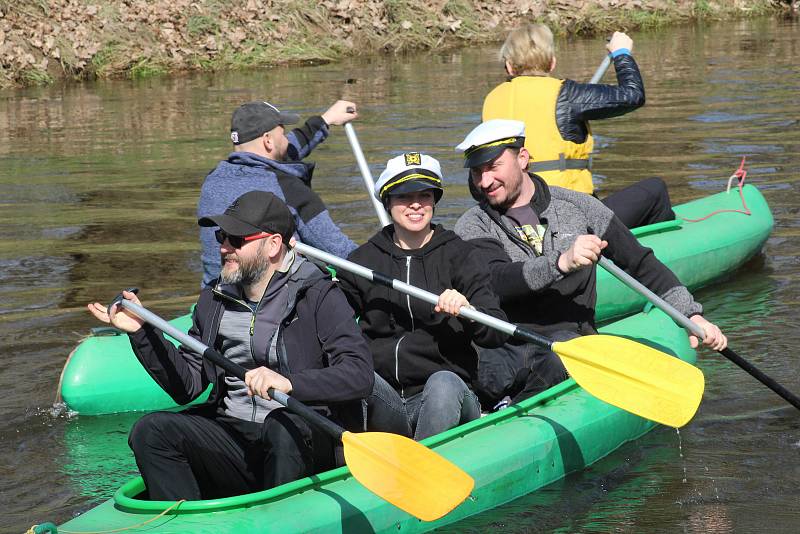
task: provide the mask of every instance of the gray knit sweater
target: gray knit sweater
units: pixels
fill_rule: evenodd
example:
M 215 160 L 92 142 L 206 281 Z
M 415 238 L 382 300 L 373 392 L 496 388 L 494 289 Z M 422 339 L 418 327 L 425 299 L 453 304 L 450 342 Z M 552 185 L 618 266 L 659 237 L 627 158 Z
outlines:
M 558 187 L 550 187 L 536 175 L 530 175 L 535 184 L 535 193 L 530 205 L 546 229 L 540 256 L 519 237 L 510 219 L 484 202 L 468 210 L 456 223 L 455 232 L 478 248 L 491 273 L 493 290 L 500 296 L 501 305 L 511 321 L 545 332 L 564 329 L 584 333 L 594 332 L 594 307 L 596 303 L 596 266 L 564 275 L 557 267 L 558 258 L 581 234 L 594 234 L 609 242 L 603 254 L 687 316 L 702 313 L 702 308 L 672 272 L 656 258 L 651 249 L 642 246 L 631 233 L 608 208 L 592 196 Z

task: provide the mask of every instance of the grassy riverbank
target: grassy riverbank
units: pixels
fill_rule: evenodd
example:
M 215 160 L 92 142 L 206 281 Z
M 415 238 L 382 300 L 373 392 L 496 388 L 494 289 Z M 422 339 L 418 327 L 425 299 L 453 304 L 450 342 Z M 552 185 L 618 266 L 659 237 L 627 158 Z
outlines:
M 47 84 L 58 80 L 119 77 L 139 78 L 179 71 L 238 69 L 298 62 L 332 61 L 342 56 L 457 46 L 469 43 L 501 41 L 510 28 L 527 21 L 543 21 L 560 32 L 585 33 L 656 26 L 694 19 L 713 19 L 755 16 L 787 10 L 788 0 L 311 0 L 34 0 L 30 1 L 0 0 L 0 87 Z

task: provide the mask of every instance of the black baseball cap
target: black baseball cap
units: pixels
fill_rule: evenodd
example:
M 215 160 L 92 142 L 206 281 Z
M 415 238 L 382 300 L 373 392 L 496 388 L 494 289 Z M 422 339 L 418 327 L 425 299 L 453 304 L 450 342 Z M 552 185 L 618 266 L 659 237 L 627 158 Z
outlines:
M 244 236 L 262 232 L 280 234 L 287 246 L 296 229 L 293 216 L 284 202 L 272 193 L 261 191 L 251 191 L 240 196 L 225 210 L 224 214 L 199 218 L 198 223 L 201 227 L 211 227 L 218 226 L 225 232 L 234 236 Z
M 257 138 L 280 125 L 294 124 L 299 122 L 299 115 L 292 113 L 282 112 L 275 106 L 265 101 L 254 101 L 242 105 L 233 112 L 231 124 L 231 139 L 234 145 L 243 144 Z

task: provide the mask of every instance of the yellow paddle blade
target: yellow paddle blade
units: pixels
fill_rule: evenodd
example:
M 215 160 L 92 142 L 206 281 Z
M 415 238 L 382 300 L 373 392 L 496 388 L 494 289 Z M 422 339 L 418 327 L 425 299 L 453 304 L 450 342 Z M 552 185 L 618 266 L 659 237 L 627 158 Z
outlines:
M 643 344 L 621 337 L 600 334 L 579 337 L 565 342 L 553 343 L 553 349 L 562 359 L 568 371 L 578 384 L 594 396 L 608 403 L 645 418 L 673 427 L 682 427 L 693 417 L 699 405 L 704 389 L 704 376 L 699 369 L 677 358 Z
M 344 431 L 342 438 L 346 463 L 354 477 L 365 487 L 391 504 L 424 521 L 433 521 L 445 515 L 461 503 L 470 493 L 474 485 L 474 480 L 457 466 L 423 445 L 400 435 L 378 432 L 353 433 Z

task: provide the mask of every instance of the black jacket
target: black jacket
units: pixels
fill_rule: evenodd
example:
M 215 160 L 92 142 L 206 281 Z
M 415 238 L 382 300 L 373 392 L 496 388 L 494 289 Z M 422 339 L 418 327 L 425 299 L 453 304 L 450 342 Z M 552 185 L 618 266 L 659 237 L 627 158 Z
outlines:
M 556 124 L 563 139 L 579 144 L 585 142 L 589 131 L 588 121 L 616 117 L 637 109 L 645 104 L 644 84 L 636 62 L 630 54 L 622 54 L 613 59 L 619 85 L 579 83 L 569 79 L 565 80 L 559 93 L 556 105 Z
M 298 258 L 303 263 L 290 276 L 288 305 L 278 327 L 275 348 L 280 368 L 274 370 L 290 380 L 293 387 L 291 395 L 299 401 L 322 405 L 365 398 L 372 389 L 374 374 L 369 350 L 352 318 L 353 313 L 344 296 L 334 283 L 313 264 Z M 211 383 L 213 387 L 205 407 L 218 407 L 226 395 L 224 371 L 196 353 L 177 348 L 165 339 L 161 331 L 147 324 L 129 337 L 135 354 L 152 378 L 181 406 L 197 398 Z M 193 324 L 188 334 L 220 351 L 217 334 L 223 311 L 223 296 L 206 287 L 201 293 L 192 315 Z
M 453 371 L 469 385 L 476 374 L 478 358 L 472 342 L 484 347 L 498 347 L 506 341 L 507 335 L 478 323 L 433 311 L 435 306 L 347 273 L 340 273 L 342 287 L 352 307 L 360 317 L 360 327 L 370 346 L 377 372 L 405 397 L 420 392 L 430 375 L 441 370 Z M 352 253 L 349 260 L 438 295 L 446 289 L 457 289 L 480 311 L 505 320 L 497 298 L 491 291 L 489 274 L 477 259 L 472 246 L 439 225 L 434 227 L 434 235 L 423 248 L 415 250 L 404 250 L 393 244 L 394 227 L 390 224 Z

